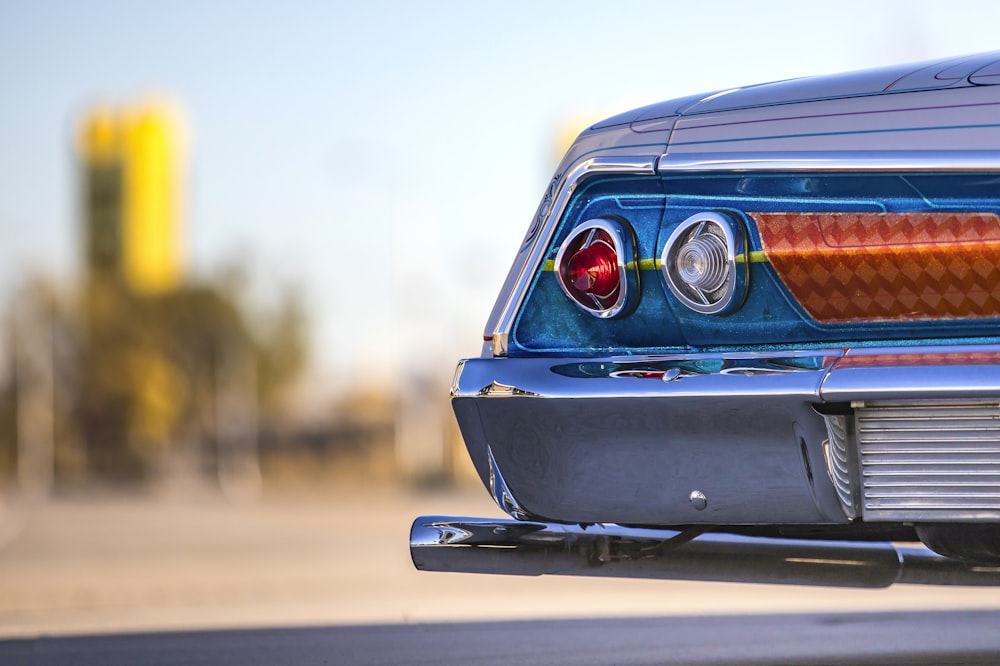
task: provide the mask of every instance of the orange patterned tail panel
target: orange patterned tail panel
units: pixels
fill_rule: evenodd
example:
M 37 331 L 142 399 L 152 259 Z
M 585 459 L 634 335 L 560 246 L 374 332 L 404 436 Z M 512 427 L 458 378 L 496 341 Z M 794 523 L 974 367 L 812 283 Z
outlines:
M 925 353 L 899 353 L 849 354 L 830 362 L 836 364 L 836 369 L 853 368 L 884 367 L 917 366 L 947 366 L 964 365 L 968 366 L 989 365 L 993 366 L 1000 365 L 1000 352 L 974 352 Z
M 791 294 L 814 320 L 824 323 L 852 323 L 868 321 L 912 321 L 942 319 L 1000 317 L 1000 218 L 994 213 L 753 213 L 767 258 Z

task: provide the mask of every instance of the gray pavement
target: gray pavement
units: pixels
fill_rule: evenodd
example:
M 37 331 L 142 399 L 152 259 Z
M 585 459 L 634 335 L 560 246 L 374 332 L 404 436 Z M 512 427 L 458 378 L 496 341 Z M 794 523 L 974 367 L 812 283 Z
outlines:
M 347 626 L 47 638 L 0 641 L 0 663 L 43 665 L 65 664 L 103 666 L 173 664 L 238 664 L 242 666 L 285 664 L 342 664 L 382 666 L 405 664 L 520 665 L 568 664 L 572 666 L 670 664 L 700 665 L 795 664 L 847 664 L 865 666 L 904 664 L 996 664 L 1000 660 L 999 611 L 721 616 L 570 620 L 547 620 L 474 623 Z
M 681 582 L 544 577 L 528 578 L 415 572 L 409 561 L 407 541 L 410 522 L 418 514 L 501 515 L 481 488 L 425 493 L 360 484 L 307 491 L 268 492 L 255 503 L 233 504 L 204 487 L 138 495 L 92 495 L 57 498 L 28 509 L 9 502 L 0 509 L 0 638 L 176 631 L 367 625 L 376 626 L 508 620 L 645 617 L 652 618 L 790 614 L 1000 610 L 1000 590 L 989 588 L 932 588 L 899 585 L 882 591 Z

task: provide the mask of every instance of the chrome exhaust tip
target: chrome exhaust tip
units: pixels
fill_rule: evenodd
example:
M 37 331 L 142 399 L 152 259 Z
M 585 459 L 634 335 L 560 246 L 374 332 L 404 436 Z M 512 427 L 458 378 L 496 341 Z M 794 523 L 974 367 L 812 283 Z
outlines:
M 410 531 L 410 553 L 416 569 L 427 571 L 527 575 L 562 575 L 871 588 L 887 587 L 895 583 L 911 584 L 1000 586 L 1000 567 L 975 566 L 938 555 L 923 547 L 903 548 L 884 542 L 854 542 L 789 539 L 601 525 L 580 526 L 493 518 L 425 516 L 416 519 Z

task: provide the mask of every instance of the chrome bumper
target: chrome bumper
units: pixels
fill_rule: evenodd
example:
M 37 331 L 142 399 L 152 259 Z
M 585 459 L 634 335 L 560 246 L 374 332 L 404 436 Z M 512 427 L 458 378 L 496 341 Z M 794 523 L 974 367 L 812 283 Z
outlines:
M 513 515 L 550 522 L 660 525 L 817 524 L 845 523 L 869 513 L 869 520 L 916 521 L 1000 520 L 1000 459 L 983 458 L 979 467 L 960 468 L 989 483 L 961 491 L 973 499 L 936 507 L 934 492 L 896 510 L 863 487 L 861 464 L 877 458 L 860 459 L 856 441 L 838 442 L 833 429 L 856 412 L 891 401 L 916 409 L 989 401 L 1000 404 L 1000 345 L 984 346 L 800 351 L 780 354 L 701 354 L 593 359 L 553 358 L 469 359 L 460 364 L 452 390 L 453 406 L 474 464 L 502 507 Z M 962 442 L 951 451 L 901 461 L 904 466 L 931 460 L 924 473 L 949 473 L 972 446 Z M 982 451 L 1000 450 L 1000 434 L 985 441 Z M 984 505 L 978 497 L 993 497 Z
M 410 545 L 411 559 L 418 570 L 428 571 L 525 575 L 563 575 L 876 588 L 899 584 L 1000 586 L 1000 567 L 973 566 L 937 555 L 924 548 L 904 548 L 885 543 L 836 542 L 744 537 L 726 534 L 703 534 L 689 541 L 688 534 L 673 531 L 626 528 L 614 525 L 572 526 L 487 518 L 428 516 L 418 518 L 411 528 Z

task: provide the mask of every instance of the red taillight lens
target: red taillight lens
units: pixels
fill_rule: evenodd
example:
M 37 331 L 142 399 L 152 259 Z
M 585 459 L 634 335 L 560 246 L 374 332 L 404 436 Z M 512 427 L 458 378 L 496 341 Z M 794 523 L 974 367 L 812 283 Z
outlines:
M 567 277 L 574 287 L 581 292 L 594 295 L 601 298 L 610 298 L 619 287 L 619 277 L 618 260 L 615 250 L 604 241 L 598 241 L 593 244 L 578 251 L 570 259 L 567 266 Z
M 572 230 L 560 246 L 555 262 L 555 270 L 561 290 L 579 307 L 595 317 L 610 318 L 628 315 L 638 302 L 638 274 L 635 250 L 635 235 L 626 221 L 616 218 L 595 218 L 584 222 Z

